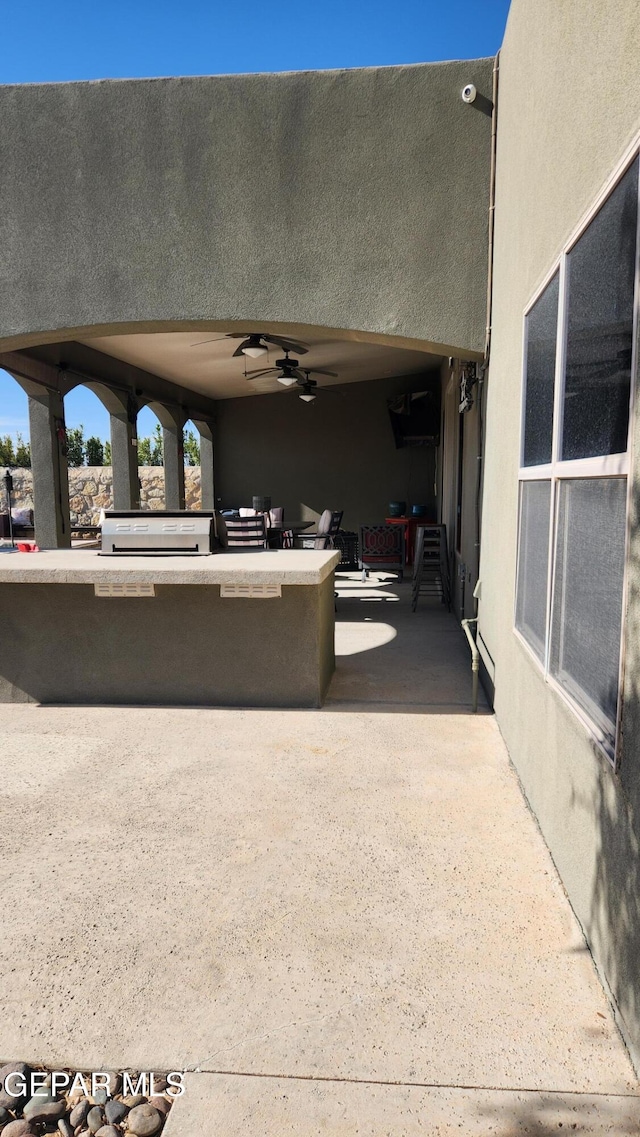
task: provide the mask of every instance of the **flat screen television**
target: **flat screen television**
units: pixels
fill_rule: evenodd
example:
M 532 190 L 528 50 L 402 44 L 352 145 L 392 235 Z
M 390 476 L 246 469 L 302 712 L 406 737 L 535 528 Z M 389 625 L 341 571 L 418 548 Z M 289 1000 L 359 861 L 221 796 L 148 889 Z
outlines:
M 422 380 L 419 390 L 394 396 L 387 400 L 389 414 L 397 449 L 408 446 L 438 446 L 440 441 L 441 407 L 440 376 L 430 380 Z

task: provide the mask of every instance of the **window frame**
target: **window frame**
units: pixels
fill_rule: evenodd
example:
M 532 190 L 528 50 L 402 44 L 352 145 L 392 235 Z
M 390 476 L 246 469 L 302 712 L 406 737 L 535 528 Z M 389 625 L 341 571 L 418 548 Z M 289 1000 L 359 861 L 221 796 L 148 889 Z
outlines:
M 522 337 L 520 436 L 518 479 L 518 519 L 516 537 L 516 576 L 512 631 L 546 681 L 584 726 L 589 736 L 617 772 L 621 757 L 621 726 L 626 648 L 626 613 L 629 587 L 632 477 L 631 459 L 634 442 L 634 415 L 638 368 L 640 320 L 640 136 L 634 141 L 576 227 L 525 307 L 523 314 Z M 561 454 L 565 392 L 565 372 L 568 332 L 568 256 L 635 160 L 639 158 L 637 194 L 636 243 L 633 307 L 631 371 L 627 448 L 624 453 L 562 461 Z M 551 637 L 554 602 L 557 546 L 559 485 L 564 479 L 626 478 L 626 512 L 624 566 L 622 595 L 617 705 L 613 747 L 608 736 L 550 671 Z M 558 277 L 558 302 L 551 461 L 537 466 L 524 466 L 524 460 L 527 383 L 528 319 L 534 307 L 557 273 Z M 527 481 L 547 481 L 551 482 L 544 662 L 540 659 L 516 625 L 520 566 L 519 561 L 522 515 L 520 485 Z

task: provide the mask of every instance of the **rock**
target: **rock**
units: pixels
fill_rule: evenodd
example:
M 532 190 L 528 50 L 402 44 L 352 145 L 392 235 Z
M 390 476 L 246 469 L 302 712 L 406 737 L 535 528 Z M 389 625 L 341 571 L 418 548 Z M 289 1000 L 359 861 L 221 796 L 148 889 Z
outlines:
M 58 1120 L 58 1131 L 61 1135 L 61 1137 L 73 1137 L 73 1130 L 67 1120 L 63 1118 Z
M 129 1107 L 124 1102 L 117 1099 L 111 1099 L 106 1103 L 104 1112 L 108 1123 L 112 1124 L 119 1122 L 126 1116 L 129 1111 Z
M 131 1110 L 127 1118 L 127 1123 L 128 1131 L 136 1135 L 136 1137 L 149 1137 L 158 1132 L 162 1125 L 163 1119 L 161 1115 L 156 1108 L 147 1103 L 147 1104 L 137 1106 Z
M 154 1092 L 153 1096 L 158 1093 L 162 1093 L 166 1089 L 167 1085 L 167 1077 L 164 1075 L 159 1075 L 153 1074 L 153 1088 Z
M 81 1125 L 85 1120 L 90 1108 L 90 1103 L 84 1096 L 74 1107 L 71 1112 L 69 1119 L 71 1125 L 74 1129 Z
M 0 1107 L 13 1111 L 20 1110 L 28 1098 L 26 1094 L 15 1097 L 5 1091 L 4 1086 L 5 1078 L 11 1073 L 19 1074 L 28 1079 L 30 1072 L 30 1068 L 27 1063 L 19 1062 L 12 1062 L 6 1064 L 0 1068 Z M 11 1088 L 17 1090 L 18 1086 L 15 1079 L 11 1079 Z
M 167 1115 L 171 1108 L 171 1104 L 164 1096 L 155 1096 L 149 1099 L 149 1103 L 160 1112 Z
M 52 1097 L 48 1088 L 43 1086 L 30 1100 L 24 1108 L 24 1117 L 34 1121 L 57 1121 L 66 1111 L 66 1103 L 62 1100 L 57 1100 Z
M 91 1108 L 88 1113 L 86 1118 L 86 1122 L 91 1133 L 95 1134 L 104 1124 L 104 1116 L 101 1107 L 96 1105 Z
M 111 1125 L 104 1126 L 97 1132 L 96 1137 L 121 1137 L 120 1131 Z
M 30 1137 L 34 1132 L 28 1119 L 23 1118 L 10 1122 L 2 1131 L 3 1137 Z
M 0 1106 L 0 1127 L 4 1126 L 12 1120 L 12 1116 L 6 1108 Z
M 122 1098 L 123 1103 L 130 1109 L 147 1102 L 144 1095 L 137 1094 L 139 1095 L 130 1094 Z
M 93 1101 L 98 1105 L 104 1105 L 108 1099 L 108 1095 L 107 1091 L 105 1087 L 97 1087 L 95 1092 L 93 1095 Z
M 115 1071 L 109 1071 L 109 1093 L 112 1097 L 120 1091 L 122 1083 L 121 1075 Z

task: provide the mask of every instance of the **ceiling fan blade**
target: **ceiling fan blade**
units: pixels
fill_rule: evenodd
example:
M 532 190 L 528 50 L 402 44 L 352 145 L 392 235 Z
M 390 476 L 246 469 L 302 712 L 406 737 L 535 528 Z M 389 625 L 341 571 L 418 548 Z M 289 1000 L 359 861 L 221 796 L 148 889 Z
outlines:
M 260 338 L 281 347 L 283 350 L 296 353 L 305 354 L 309 351 L 308 346 L 297 341 L 290 340 L 286 337 L 282 337 L 269 335 L 265 335 Z
M 220 340 L 226 338 L 225 334 L 219 336 L 213 337 L 204 341 L 198 341 L 195 343 L 188 346 L 192 347 L 199 346 Z
M 337 373 L 332 372 L 327 370 L 323 370 L 314 368 L 308 368 L 309 374 L 318 374 L 330 377 L 338 377 Z
M 246 378 L 250 380 L 269 375 L 278 373 L 280 368 L 269 368 L 260 370 L 246 373 Z
M 242 349 L 242 346 L 239 346 L 234 352 L 232 355 L 232 358 L 241 357 L 245 358 L 244 357 L 244 353 Z

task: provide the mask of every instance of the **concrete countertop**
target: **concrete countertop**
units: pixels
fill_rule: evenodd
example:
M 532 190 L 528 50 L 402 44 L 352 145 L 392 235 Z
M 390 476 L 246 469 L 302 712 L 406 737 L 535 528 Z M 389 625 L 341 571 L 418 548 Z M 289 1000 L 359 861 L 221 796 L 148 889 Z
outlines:
M 278 550 L 250 553 L 218 553 L 208 556 L 101 556 L 97 550 L 68 550 L 47 550 L 36 553 L 0 552 L 0 583 L 53 583 L 92 584 L 96 583 L 213 584 L 252 584 L 319 585 L 328 577 L 340 561 L 339 551 Z

